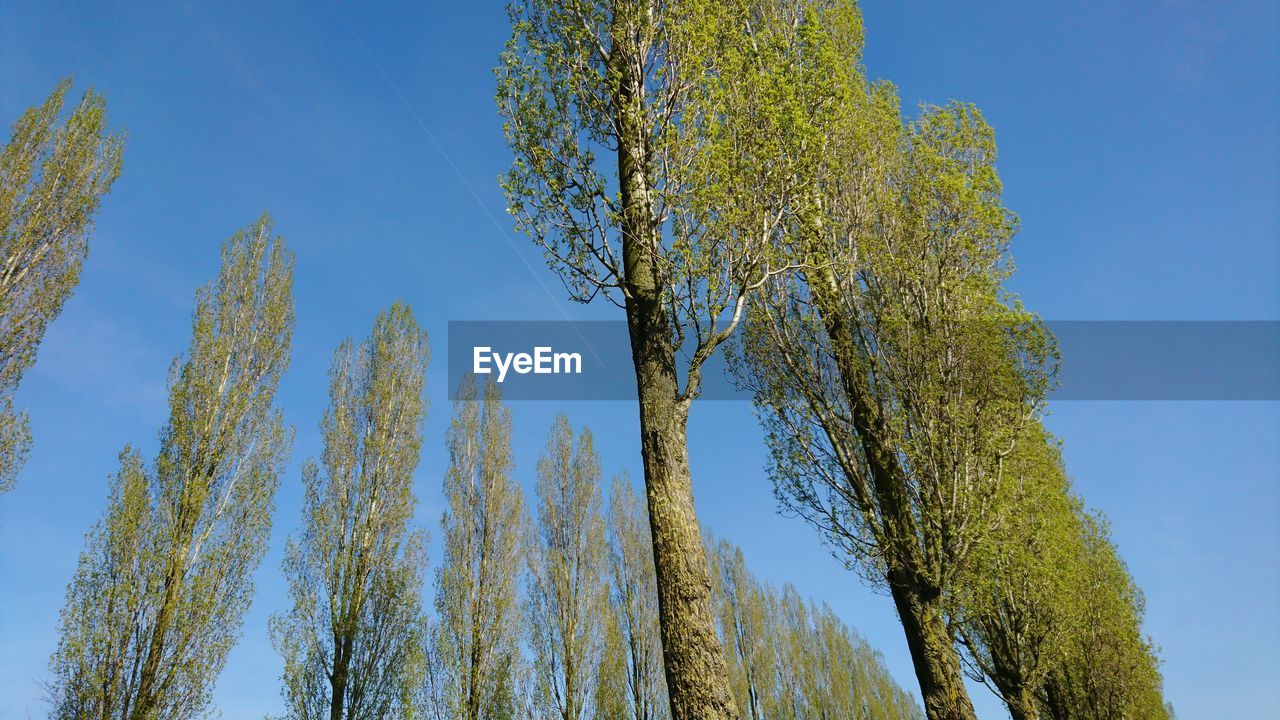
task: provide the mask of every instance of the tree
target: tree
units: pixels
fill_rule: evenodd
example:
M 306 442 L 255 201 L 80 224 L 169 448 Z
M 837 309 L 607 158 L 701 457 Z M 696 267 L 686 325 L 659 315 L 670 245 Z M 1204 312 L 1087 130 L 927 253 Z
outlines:
M 547 440 L 546 453 L 538 463 L 536 524 L 529 550 L 528 637 L 533 659 L 539 709 L 547 716 L 567 720 L 579 720 L 588 717 L 588 700 L 592 697 L 601 646 L 602 603 L 606 600 L 603 579 L 605 543 L 599 484 L 600 470 L 590 430 L 585 428 L 576 437 L 565 416 L 559 415 Z
M 664 720 L 668 715 L 662 657 L 656 578 L 646 505 L 637 498 L 629 478 L 624 476 L 615 478 L 611 486 L 608 516 L 608 561 L 610 584 L 610 603 L 608 609 L 613 621 L 606 621 L 606 628 L 616 624 L 622 660 L 626 697 L 627 717 L 637 720 Z M 597 718 L 622 718 L 622 714 L 606 715 L 597 707 Z M 611 647 L 605 651 L 608 657 L 615 652 Z
M 438 620 L 435 638 L 435 686 L 438 711 L 455 720 L 502 720 L 516 716 L 520 668 L 518 587 L 525 520 L 522 495 L 511 477 L 510 416 L 495 382 L 489 381 L 480 399 L 473 376 L 465 377 L 457 390 L 453 423 L 447 441 L 450 463 L 443 485 L 448 508 L 442 518 L 443 558 L 436 576 L 436 605 Z
M 755 296 L 734 368 L 741 382 L 755 392 L 772 451 L 772 475 L 782 504 L 817 526 L 841 558 L 889 591 L 902 622 L 930 719 L 973 719 L 948 618 L 950 598 L 978 546 L 998 521 L 1003 483 L 1001 461 L 1042 399 L 1051 352 L 1044 330 L 1000 287 L 1010 268 L 1005 248 L 1017 224 L 1001 203 L 993 134 L 975 108 L 961 104 L 925 109 L 917 119 L 904 125 L 892 85 L 867 82 L 859 63 L 863 27 L 854 10 L 813 5 L 801 25 L 812 66 L 796 81 L 828 100 L 802 129 L 806 161 L 794 164 L 798 172 L 777 181 L 802 197 L 779 241 L 798 272 L 771 280 Z
M 108 133 L 104 98 L 89 89 L 63 122 L 58 122 L 72 81 L 61 81 L 42 105 L 28 109 L 13 126 L 9 143 L 0 150 L 0 292 L 0 494 L 11 488 L 28 452 L 30 439 L 26 416 L 13 408 L 13 395 L 26 370 L 35 362 L 38 347 L 50 323 L 55 319 L 78 282 L 80 271 L 87 253 L 93 215 L 120 172 L 124 137 Z
M 775 629 L 766 625 L 772 616 L 772 608 L 766 607 L 768 600 L 762 588 L 748 570 L 741 550 L 724 540 L 717 543 L 709 538 L 708 545 L 712 548 L 711 563 L 715 572 L 713 586 L 716 597 L 720 632 L 728 661 L 730 676 L 739 705 L 745 712 L 745 720 L 764 720 L 772 702 L 777 680 Z
M 635 717 L 629 687 L 628 654 L 617 615 L 607 611 L 602 617 L 602 651 L 599 655 L 592 701 L 593 717 L 597 720 L 618 720 Z
M 990 129 L 972 107 L 956 105 L 928 110 L 903 133 L 900 175 L 891 177 L 887 207 L 863 176 L 823 192 L 819 215 L 799 225 L 793 249 L 808 258 L 800 276 L 775 283 L 753 313 L 738 372 L 755 391 L 767 425 L 776 487 L 782 503 L 816 525 L 841 555 L 890 592 L 902 621 L 930 719 L 973 718 L 947 618 L 951 598 L 975 553 L 1000 521 L 1005 479 L 1002 462 L 1042 400 L 1051 350 L 1042 328 L 998 287 L 1008 270 L 1004 248 L 1014 225 L 1000 203 Z
M 760 191 L 768 179 L 785 172 L 789 157 L 779 146 L 803 120 L 808 101 L 776 80 L 798 38 L 789 2 L 517 0 L 509 7 L 514 31 L 499 68 L 498 101 L 515 161 L 502 184 L 519 228 L 541 246 L 573 299 L 583 302 L 602 296 L 622 307 L 628 324 L 638 392 L 642 453 L 656 571 L 664 660 L 672 716 L 677 720 L 721 720 L 737 717 L 711 610 L 710 583 L 693 502 L 686 429 L 691 404 L 700 392 L 703 365 L 734 332 L 752 290 L 785 267 L 777 265 L 771 240 L 788 212 L 789 195 Z
M 1003 523 L 994 528 L 977 553 L 969 576 L 960 584 L 954 621 L 968 654 L 973 678 L 988 683 L 1007 704 L 1012 720 L 1038 720 L 1045 682 L 1068 652 L 1074 633 L 1082 631 L 1087 621 L 1080 612 L 1084 599 L 1078 595 L 1080 578 L 1089 573 L 1079 518 L 1080 504 L 1073 496 L 1055 439 L 1037 423 L 1031 423 L 1006 459 L 1004 471 L 1011 478 Z
M 51 661 L 52 680 L 49 690 L 54 718 L 94 717 L 139 720 L 194 718 L 206 711 L 211 689 L 236 638 L 253 593 L 252 576 L 266 548 L 275 491 L 291 438 L 272 402 L 281 375 L 287 364 L 293 325 L 292 260 L 281 238 L 271 236 L 271 221 L 265 216 L 224 244 L 218 279 L 197 294 L 190 349 L 174 362 L 169 391 L 170 414 L 155 462 L 147 468 L 136 451 L 124 450 L 106 514 L 89 535 L 62 612 L 60 641 Z
M 336 349 L 330 372 L 330 405 L 321 423 L 325 448 L 319 465 L 309 460 L 302 473 L 306 490 L 301 536 L 288 542 L 283 568 L 290 585 L 291 611 L 271 619 L 272 640 L 285 660 L 284 691 L 289 717 L 301 719 L 360 720 L 418 717 L 427 641 L 421 595 L 426 559 L 426 532 L 409 528 L 415 505 L 411 479 L 419 461 L 425 412 L 423 385 L 429 354 L 426 336 L 408 306 L 397 303 L 376 318 L 371 336 L 357 346 L 347 339 Z
M 1155 649 L 1140 632 L 1146 602 L 1109 538 L 1108 524 L 1101 516 L 1081 512 L 1078 517 L 1083 551 L 1079 566 L 1084 570 L 1071 577 L 1071 591 L 1080 604 L 1067 649 L 1045 683 L 1043 702 L 1044 715 L 1055 720 L 1107 720 L 1121 718 L 1144 720 L 1166 720 L 1172 716 L 1169 706 L 1164 703 L 1161 679 Z
M 854 631 L 849 629 L 826 604 L 820 606 L 811 601 L 812 639 L 809 646 L 814 649 L 805 665 L 808 675 L 804 686 L 812 699 L 808 704 L 814 709 L 809 717 L 826 717 L 830 718 L 859 717 L 868 720 L 921 720 L 922 712 L 910 694 L 897 684 L 885 668 L 882 656 Z

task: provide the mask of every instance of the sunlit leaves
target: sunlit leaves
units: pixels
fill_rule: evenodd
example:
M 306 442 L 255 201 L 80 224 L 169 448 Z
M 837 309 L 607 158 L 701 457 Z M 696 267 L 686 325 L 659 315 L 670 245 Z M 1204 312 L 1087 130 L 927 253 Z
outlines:
M 158 457 L 147 467 L 135 452 L 125 451 L 106 515 L 89 535 L 62 612 L 60 642 L 51 662 L 50 699 L 54 718 L 193 718 L 208 710 L 212 688 L 235 642 L 253 594 L 253 575 L 266 548 L 278 479 L 292 438 L 272 400 L 289 357 L 293 325 L 292 258 L 281 238 L 271 236 L 271 221 L 265 216 L 224 243 L 219 278 L 197 293 L 190 346 L 174 363 L 169 390 L 170 419 L 161 433 Z
M 25 459 L 30 440 L 26 415 L 12 407 L 12 396 L 25 371 L 35 362 L 38 347 L 49 324 L 56 318 L 76 285 L 88 248 L 92 219 L 103 197 L 119 175 L 124 137 L 108 132 L 104 98 L 91 90 L 86 92 L 64 120 L 59 120 L 72 82 L 61 81 L 43 104 L 29 109 L 14 124 L 10 141 L 0 151 L 0 410 L 0 494 L 11 487 Z
M 285 660 L 284 695 L 291 718 L 326 718 L 335 713 L 348 720 L 419 717 L 423 712 L 420 695 L 426 672 L 427 631 L 422 599 L 426 560 L 426 533 L 409 527 L 416 502 L 411 487 L 422 444 L 421 426 L 425 415 L 423 384 L 429 354 L 426 335 L 407 306 L 397 303 L 377 317 L 371 335 L 359 344 L 345 340 L 335 353 L 330 373 L 330 405 L 321 423 L 325 447 L 320 463 L 309 461 L 302 472 L 306 491 L 301 535 L 289 541 L 283 567 L 290 584 L 291 611 L 272 619 L 272 640 Z

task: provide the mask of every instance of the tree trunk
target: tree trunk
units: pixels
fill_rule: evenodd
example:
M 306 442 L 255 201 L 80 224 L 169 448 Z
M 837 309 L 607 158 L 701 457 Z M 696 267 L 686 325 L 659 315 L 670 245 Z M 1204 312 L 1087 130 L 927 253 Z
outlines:
M 673 720 L 736 720 L 737 712 L 729 688 L 726 664 L 716 632 L 711 606 L 711 583 L 700 530 L 695 514 L 687 454 L 685 410 L 675 403 L 673 378 L 656 366 L 672 366 L 674 359 L 671 355 L 656 362 L 643 349 L 657 344 L 655 335 L 636 337 L 645 323 L 633 323 L 632 335 L 635 358 L 640 401 L 641 442 L 658 589 L 659 613 L 666 674 Z
M 1056 672 L 1045 682 L 1046 709 L 1051 720 L 1070 720 L 1069 704 L 1060 682 L 1060 678 Z
M 350 650 L 350 638 L 341 636 L 335 632 L 333 670 L 330 676 L 331 691 L 330 720 L 342 720 L 344 715 L 345 693 L 348 679 Z
M 1040 716 L 1039 707 L 1032 692 L 1026 689 L 1020 689 L 1014 693 L 1006 695 L 1004 698 L 1012 720 L 1039 720 Z
M 658 592 L 661 637 L 672 720 L 736 720 L 738 715 L 728 683 L 727 667 L 716 632 L 711 605 L 711 583 L 700 528 L 696 519 L 687 451 L 687 409 L 679 402 L 674 352 L 670 338 L 670 329 L 658 298 L 636 298 L 626 304 L 638 389 L 642 453 Z
M 672 720 L 737 720 L 738 716 L 711 608 L 711 582 L 699 525 L 695 513 L 687 451 L 687 405 L 680 400 L 672 322 L 664 301 L 665 280 L 654 260 L 663 251 L 659 228 L 655 220 L 649 173 L 650 155 L 643 70 L 644 58 L 627 21 L 615 15 L 610 64 L 618 79 L 615 101 L 625 303 L 638 392 L 642 452 L 655 564 L 664 662 Z
M 899 579 L 890 579 L 890 590 L 903 626 L 925 707 L 928 720 L 975 720 L 975 714 L 964 684 L 959 658 L 942 612 L 940 596 L 934 591 L 921 589 Z M 1020 720 L 1015 714 L 1013 720 Z
M 1042 711 L 1035 695 L 1035 689 L 1024 680 L 1025 675 L 1020 666 L 1014 658 L 1014 653 L 1006 646 L 991 648 L 990 654 L 992 666 L 989 673 L 990 679 L 1005 703 L 1012 720 L 1039 720 Z M 988 632 L 1011 632 L 1000 628 L 990 628 Z
M 169 547 L 160 606 L 157 611 L 144 663 L 140 674 L 134 707 L 129 717 L 139 720 L 148 720 L 152 717 L 159 702 L 157 685 L 161 671 L 160 664 L 181 596 L 187 569 L 187 559 L 194 534 L 198 510 L 191 510 L 197 506 L 191 498 L 182 497 L 173 535 L 181 541 Z M 198 501 L 203 504 L 203 494 L 197 494 Z

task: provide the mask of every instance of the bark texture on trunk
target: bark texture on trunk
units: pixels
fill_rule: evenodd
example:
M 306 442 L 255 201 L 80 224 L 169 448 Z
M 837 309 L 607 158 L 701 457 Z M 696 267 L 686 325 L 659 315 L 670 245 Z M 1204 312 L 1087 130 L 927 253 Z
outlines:
M 695 514 L 687 450 L 687 404 L 681 401 L 671 318 L 664 300 L 665 285 L 656 258 L 662 250 L 660 231 L 655 222 L 649 172 L 649 132 L 644 105 L 644 80 L 637 63 L 623 52 L 613 63 L 620 77 L 617 93 L 618 163 L 621 204 L 622 249 L 626 291 L 625 305 L 637 383 L 642 454 L 655 564 L 664 663 L 672 720 L 737 720 L 738 714 L 730 686 L 726 662 L 718 639 L 711 601 L 711 581 L 700 530 Z M 615 53 L 628 46 L 626 33 L 615 27 Z
M 1024 689 L 1005 696 L 1005 700 L 1012 720 L 1040 720 L 1039 706 L 1034 697 L 1033 693 Z
M 644 322 L 633 323 L 632 336 L 640 400 L 641 443 L 658 589 L 659 613 L 666 676 L 673 720 L 736 720 L 737 712 L 727 679 L 727 668 L 716 631 L 711 605 L 711 584 L 700 529 L 695 513 L 687 451 L 685 410 L 676 401 L 672 376 L 662 366 L 673 367 L 674 356 L 652 358 L 656 335 L 644 335 Z
M 890 580 L 890 590 L 903 626 L 919 684 L 927 718 L 931 720 L 975 720 L 976 716 L 964 685 L 960 661 L 942 611 L 940 599 L 937 593 Z
M 350 638 L 341 636 L 335 632 L 335 638 L 333 664 L 333 670 L 330 676 L 331 693 L 330 710 L 330 720 L 341 720 L 344 716 L 345 695 L 348 677 L 350 653 Z
M 1011 720 L 1039 720 L 1042 712 L 1036 697 L 1036 688 L 1029 685 L 1024 679 L 1024 673 L 1012 656 L 1012 651 L 1006 647 L 991 648 L 990 654 L 992 665 L 990 679 L 998 691 L 1011 716 Z

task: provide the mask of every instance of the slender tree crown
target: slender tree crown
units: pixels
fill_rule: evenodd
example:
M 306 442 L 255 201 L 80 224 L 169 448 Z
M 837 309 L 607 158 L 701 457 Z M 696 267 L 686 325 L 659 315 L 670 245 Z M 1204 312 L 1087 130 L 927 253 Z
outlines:
M 252 576 L 265 551 L 278 478 L 292 437 L 272 405 L 276 387 L 288 361 L 293 322 L 292 258 L 265 216 L 224 244 L 218 279 L 197 294 L 189 351 L 174 362 L 169 391 L 170 418 L 161 435 L 159 454 L 149 468 L 130 448 L 123 452 L 106 514 L 89 535 L 62 612 L 60 641 L 52 660 L 49 692 L 54 718 L 191 719 L 207 711 L 212 687 L 236 638 L 253 593 Z
M 438 716 L 461 720 L 500 720 L 514 717 L 521 702 L 522 659 L 519 646 L 521 626 L 518 590 L 525 543 L 525 510 L 520 489 L 511 477 L 513 463 L 510 447 L 510 411 L 502 403 L 497 384 L 491 380 L 480 396 L 473 376 L 466 376 L 457 390 L 453 422 L 447 441 L 450 464 L 443 484 L 447 508 L 442 518 L 443 558 L 436 572 L 435 602 L 438 620 L 434 642 L 435 657 L 430 682 Z
M 320 464 L 308 460 L 302 472 L 306 490 L 301 534 L 287 545 L 283 567 L 290 584 L 291 611 L 271 619 L 272 639 L 284 658 L 284 695 L 291 719 L 372 720 L 422 717 L 421 690 L 426 674 L 426 628 L 421 596 L 426 564 L 426 532 L 409 528 L 416 503 L 412 489 L 413 473 L 419 462 L 425 406 L 422 389 L 429 356 L 427 337 L 406 305 L 396 304 L 376 318 L 371 336 L 359 344 L 344 340 L 335 353 L 330 372 L 330 405 L 320 425 L 325 445 Z
M 534 709 L 540 716 L 562 720 L 581 720 L 590 716 L 591 689 L 596 683 L 601 650 L 603 606 L 607 596 L 604 581 L 604 524 L 601 512 L 600 469 L 589 428 L 575 434 L 565 415 L 559 415 L 548 438 L 546 452 L 538 461 L 536 520 L 528 554 L 529 576 L 527 600 L 528 640 L 532 653 L 537 702 Z
M 44 103 L 25 112 L 13 126 L 10 140 L 0 151 L 0 383 L 0 494 L 11 488 L 31 444 L 26 415 L 13 408 L 12 396 L 27 369 L 33 364 L 48 325 L 60 314 L 62 307 L 78 283 L 81 267 L 87 254 L 93 219 L 101 200 L 120 173 L 124 136 L 108 132 L 104 97 L 89 89 L 64 120 L 59 121 L 71 83 L 69 78 L 59 83 Z
M 616 691 L 610 698 L 612 708 L 626 707 L 626 712 L 607 712 L 597 704 L 597 718 L 624 717 L 636 720 L 662 720 L 669 717 L 663 668 L 656 579 L 647 507 L 635 494 L 629 478 L 624 475 L 612 481 L 607 518 L 607 573 L 610 583 L 605 657 L 602 661 L 601 684 Z

